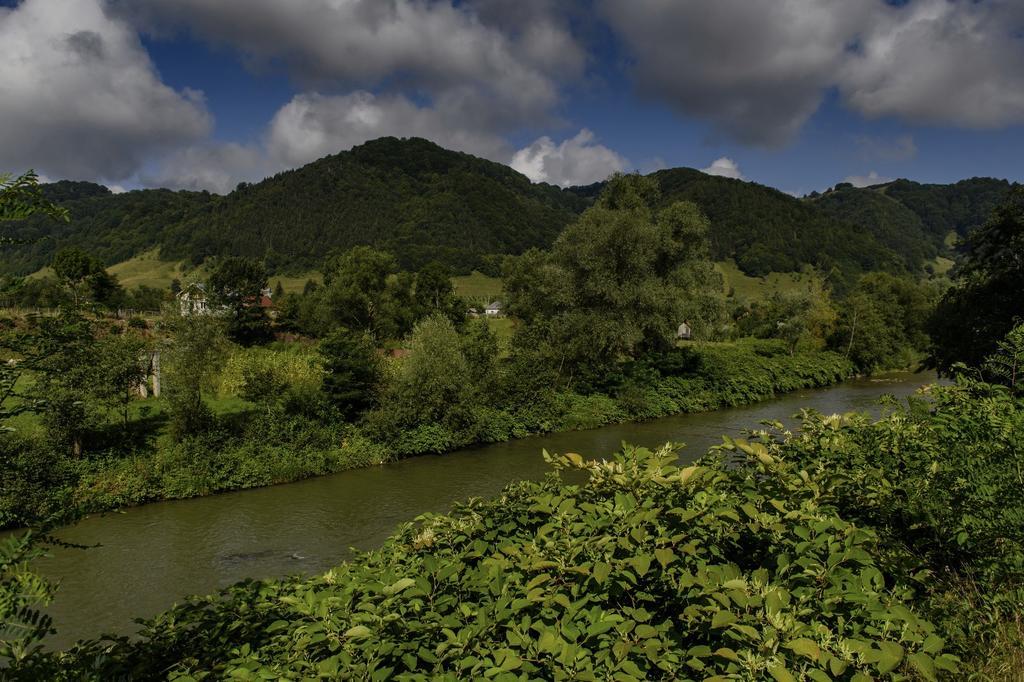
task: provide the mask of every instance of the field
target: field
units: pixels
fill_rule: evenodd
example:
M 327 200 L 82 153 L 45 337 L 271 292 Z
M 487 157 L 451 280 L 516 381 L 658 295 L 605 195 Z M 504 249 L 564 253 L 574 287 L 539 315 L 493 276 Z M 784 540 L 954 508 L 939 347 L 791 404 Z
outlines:
M 293 293 L 298 294 L 302 293 L 307 281 L 312 280 L 318 284 L 322 284 L 323 278 L 322 273 L 315 271 L 294 275 L 276 275 L 269 278 L 269 287 L 274 291 L 279 283 L 280 283 L 285 293 L 289 294 Z
M 723 275 L 727 292 L 731 291 L 737 300 L 757 300 L 764 299 L 774 293 L 785 293 L 799 290 L 804 276 L 800 273 L 771 273 L 764 277 L 751 277 L 741 272 L 732 260 L 717 262 L 716 267 Z
M 474 271 L 471 275 L 459 276 L 452 278 L 456 294 L 467 301 L 483 301 L 490 302 L 500 297 L 502 293 L 502 282 L 500 278 L 491 277 Z
M 936 275 L 947 275 L 953 267 L 955 263 L 952 259 L 946 258 L 940 256 L 940 257 L 935 258 L 932 264 Z
M 173 280 L 185 281 L 201 275 L 201 269 L 186 273 L 181 263 L 158 259 L 158 250 L 154 249 L 128 260 L 111 266 L 107 269 L 109 273 L 116 276 L 121 284 L 127 288 L 133 288 L 140 285 L 163 289 L 169 288 Z

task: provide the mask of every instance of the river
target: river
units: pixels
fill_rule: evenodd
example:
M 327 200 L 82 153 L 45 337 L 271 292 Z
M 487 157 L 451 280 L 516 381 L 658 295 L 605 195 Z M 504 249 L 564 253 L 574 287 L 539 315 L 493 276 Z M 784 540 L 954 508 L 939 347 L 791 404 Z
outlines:
M 422 456 L 395 463 L 285 485 L 188 500 L 163 502 L 89 518 L 57 534 L 66 541 L 97 546 L 86 550 L 58 549 L 37 565 L 45 575 L 60 580 L 60 589 L 50 611 L 59 633 L 47 642 L 55 648 L 105 633 L 130 633 L 135 629 L 132 618 L 156 615 L 186 594 L 205 594 L 247 577 L 266 578 L 323 571 L 352 555 L 350 548 L 365 550 L 377 547 L 399 524 L 427 511 L 444 511 L 455 501 L 475 496 L 493 496 L 512 480 L 540 479 L 547 470 L 541 449 L 600 457 L 616 450 L 623 441 L 653 447 L 670 441 L 688 444 L 682 455 L 694 459 L 719 442 L 723 434 L 734 436 L 768 418 L 790 424 L 800 408 L 811 407 L 825 413 L 879 410 L 877 399 L 888 392 L 902 398 L 936 379 L 933 374 L 895 373 L 869 379 L 856 379 L 830 388 L 798 391 L 769 401 L 732 409 L 671 417 L 644 423 L 616 425 L 588 431 L 561 433 L 467 449 L 439 456 Z

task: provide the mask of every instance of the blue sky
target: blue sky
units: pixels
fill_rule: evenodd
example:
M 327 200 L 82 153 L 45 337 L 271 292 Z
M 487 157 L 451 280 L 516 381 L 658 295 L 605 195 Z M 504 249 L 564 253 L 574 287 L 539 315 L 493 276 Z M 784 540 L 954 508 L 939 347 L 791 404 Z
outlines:
M 418 136 L 511 165 L 534 179 L 564 184 L 592 182 L 614 171 L 687 166 L 756 181 L 799 195 L 849 179 L 859 184 L 904 177 L 930 183 L 986 175 L 1024 181 L 1020 157 L 1024 141 L 1024 4 L 1007 0 L 774 0 L 770 2 L 686 0 L 309 0 L 292 4 L 270 0 L 0 0 L 0 57 L 0 118 L 9 122 L 0 133 L 0 169 L 35 168 L 50 178 L 90 179 L 120 187 L 165 186 L 229 191 L 239 180 L 252 181 L 382 135 Z

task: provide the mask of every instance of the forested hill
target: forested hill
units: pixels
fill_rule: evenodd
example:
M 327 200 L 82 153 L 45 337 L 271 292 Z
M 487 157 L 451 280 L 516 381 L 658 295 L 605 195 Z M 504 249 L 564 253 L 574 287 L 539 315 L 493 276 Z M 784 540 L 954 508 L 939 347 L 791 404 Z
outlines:
M 422 139 L 382 138 L 249 186 L 243 186 L 169 230 L 162 240 L 163 257 L 190 259 L 195 263 L 206 257 L 227 253 L 265 258 L 270 268 L 318 266 L 328 248 L 371 244 L 393 252 L 405 266 L 414 266 L 438 258 L 460 268 L 472 268 L 482 255 L 519 253 L 530 247 L 548 245 L 584 206 L 585 202 L 553 186 L 531 183 L 525 176 L 503 165 L 449 150 Z
M 533 246 L 547 246 L 588 202 L 554 186 L 533 183 L 507 166 L 449 150 L 422 139 L 383 138 L 252 184 L 243 184 L 227 196 L 153 189 L 112 195 L 105 187 L 88 183 L 59 182 L 45 187 L 46 194 L 69 209 L 73 220 L 69 225 L 39 218 L 17 227 L 17 236 L 24 239 L 47 238 L 0 254 L 0 273 L 26 274 L 45 266 L 61 246 L 81 246 L 110 265 L 158 245 L 163 259 L 199 263 L 211 256 L 230 254 L 262 258 L 273 271 L 300 271 L 320 266 L 327 251 L 366 243 L 392 251 L 407 268 L 438 258 L 468 273 L 487 254 L 519 253 Z
M 197 264 L 212 256 L 231 254 L 262 258 L 273 272 L 295 272 L 316 268 L 329 250 L 367 244 L 392 251 L 407 269 L 439 258 L 463 273 L 480 266 L 490 254 L 517 254 L 531 247 L 549 247 L 556 235 L 594 200 L 604 183 L 564 190 L 547 184 L 535 184 L 507 166 L 449 150 L 422 139 L 382 138 L 253 184 L 243 184 L 227 196 L 165 190 L 145 190 L 116 194 L 97 184 L 65 181 L 45 186 L 46 195 L 68 208 L 73 219 L 68 225 L 41 218 L 4 229 L 34 243 L 0 252 L 0 274 L 28 274 L 48 264 L 57 249 L 74 244 L 92 253 L 109 265 L 160 246 L 161 258 Z M 717 260 L 733 258 L 748 275 L 797 270 L 808 264 L 852 275 L 867 270 L 916 271 L 939 253 L 949 253 L 944 241 L 951 231 L 961 234 L 980 223 L 1011 187 L 1005 180 L 973 179 L 950 185 L 926 185 L 903 180 L 861 190 L 844 184 L 825 194 L 800 199 L 755 183 L 707 175 L 697 170 L 680 168 L 656 172 L 666 202 L 685 199 L 698 203 L 712 221 L 712 256 Z
M 874 222 L 890 222 L 895 227 L 916 229 L 918 225 L 937 247 L 941 247 L 951 231 L 960 237 L 987 220 L 996 206 L 1006 199 L 1012 186 L 1010 182 L 989 177 L 976 177 L 949 184 L 924 184 L 907 180 L 900 180 L 858 189 L 848 184 L 839 184 L 832 190 L 811 200 L 819 207 L 844 220 L 869 219 L 862 213 L 872 211 L 871 207 L 879 207 L 884 213 L 873 217 Z
M 780 191 L 755 183 L 709 175 L 693 169 L 677 168 L 657 172 L 665 203 L 687 199 L 698 204 L 710 219 L 712 256 L 717 260 L 733 257 L 744 272 L 753 275 L 799 270 L 803 264 L 817 265 L 827 270 L 834 266 L 844 271 L 898 270 L 903 259 L 873 236 L 870 230 L 854 223 L 844 223 L 806 203 Z
M 68 209 L 72 219 L 70 223 L 58 222 L 42 216 L 4 227 L 4 232 L 28 243 L 0 251 L 0 274 L 29 274 L 49 264 L 55 252 L 64 246 L 77 245 L 85 249 L 108 265 L 126 260 L 161 243 L 161 238 L 170 226 L 178 225 L 218 197 L 204 192 L 173 191 L 164 189 L 143 190 L 114 194 L 104 186 L 86 182 L 63 181 L 43 186 L 45 196 Z

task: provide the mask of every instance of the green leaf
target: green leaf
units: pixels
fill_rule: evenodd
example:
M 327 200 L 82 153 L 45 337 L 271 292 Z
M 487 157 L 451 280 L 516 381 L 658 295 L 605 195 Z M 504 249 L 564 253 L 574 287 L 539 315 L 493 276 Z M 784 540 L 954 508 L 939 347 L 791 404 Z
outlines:
M 785 646 L 799 655 L 809 658 L 814 661 L 817 661 L 821 653 L 818 644 L 811 640 L 806 638 L 799 638 L 789 641 Z
M 603 562 L 598 562 L 594 564 L 592 575 L 598 584 L 603 584 L 608 577 L 612 569 L 611 565 Z
M 677 558 L 673 550 L 668 548 L 659 548 L 654 551 L 655 558 L 656 558 L 663 568 L 666 567 L 673 562 Z
M 883 641 L 878 643 L 880 651 L 876 665 L 878 672 L 884 674 L 890 672 L 896 669 L 904 658 L 904 648 L 898 644 L 891 642 Z
M 909 656 L 908 660 L 911 664 L 923 677 L 931 682 L 937 680 L 935 665 L 933 659 L 927 654 L 920 651 Z
M 780 664 L 767 669 L 772 678 L 778 682 L 797 682 L 796 678 L 785 668 L 784 664 Z
M 648 639 L 656 636 L 658 633 L 657 629 L 650 625 L 646 624 L 639 624 L 634 630 L 634 634 L 641 639 Z
M 939 652 L 943 647 L 945 643 L 943 639 L 936 635 L 932 634 L 925 639 L 922 646 L 922 650 L 927 653 L 933 655 Z
M 627 560 L 629 564 L 633 566 L 637 573 L 641 576 L 645 575 L 649 569 L 651 561 L 651 557 L 646 555 L 640 555 Z
M 344 637 L 354 639 L 364 638 L 369 636 L 373 633 L 369 628 L 363 625 L 358 625 L 349 629 L 344 633 Z
M 409 578 L 402 578 L 384 589 L 383 591 L 385 595 L 394 595 L 414 585 L 415 585 L 415 579 Z
M 721 628 L 735 622 L 737 619 L 736 615 L 729 611 L 723 610 L 719 610 L 713 615 L 711 626 L 713 628 Z

